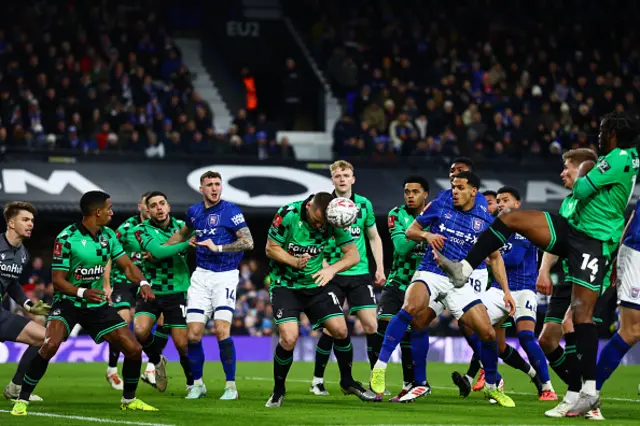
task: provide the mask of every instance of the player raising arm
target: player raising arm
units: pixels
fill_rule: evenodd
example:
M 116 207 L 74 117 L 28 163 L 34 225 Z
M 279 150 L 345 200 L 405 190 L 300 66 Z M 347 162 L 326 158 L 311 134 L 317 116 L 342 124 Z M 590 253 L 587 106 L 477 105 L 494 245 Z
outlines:
M 603 118 L 600 125 L 599 145 L 601 154 L 597 165 L 584 176 L 576 179 L 573 189 L 573 196 L 577 203 L 571 215 L 567 218 L 541 211 L 512 211 L 495 220 L 490 229 L 484 232 L 465 258 L 459 262 L 452 262 L 442 257 L 443 267 L 456 287 L 464 286 L 473 270 L 485 260 L 486 256 L 502 246 L 513 233 L 519 233 L 541 249 L 568 260 L 568 281 L 572 283 L 572 310 L 576 339 L 577 357 L 582 361 L 571 367 L 570 381 L 582 384 L 580 396 L 576 401 L 567 401 L 570 407 L 567 412 L 567 416 L 582 416 L 600 405 L 600 400 L 596 391 L 596 363 L 598 340 L 597 329 L 593 321 L 594 308 L 613 254 L 617 247 L 625 224 L 624 212 L 633 192 L 639 167 L 636 143 L 640 128 L 637 118 L 625 113 L 613 112 Z
M 206 396 L 206 388 L 203 381 L 204 353 L 202 345 L 202 338 L 207 321 L 213 317 L 215 333 L 219 344 L 220 358 L 226 378 L 225 388 L 220 400 L 231 400 L 239 398 L 235 382 L 236 360 L 235 346 L 230 334 L 231 324 L 235 310 L 236 290 L 239 280 L 239 272 L 238 267 L 245 251 L 253 250 L 253 239 L 239 206 L 221 199 L 223 188 L 221 174 L 208 170 L 200 178 L 200 191 L 203 196 L 203 201 L 190 207 L 186 215 L 185 225 L 166 244 L 189 241 L 195 229 L 196 243 L 196 269 L 192 275 L 187 297 L 188 353 L 194 384 L 186 398 L 195 399 Z
M 29 397 L 43 376 L 50 361 L 76 324 L 80 324 L 93 338 L 96 343 L 106 340 L 119 346 L 124 354 L 123 373 L 124 385 L 121 410 L 158 411 L 135 397 L 142 363 L 142 347 L 114 308 L 108 305 L 101 287 L 106 264 L 110 259 L 123 269 L 128 280 L 138 286 L 142 297 L 149 301 L 155 298 L 148 282 L 126 254 L 117 239 L 114 231 L 107 227 L 113 215 L 111 197 L 102 191 L 89 191 L 82 196 L 80 203 L 82 221 L 67 227 L 56 238 L 53 250 L 53 284 L 56 291 L 56 300 L 47 319 L 46 339 L 39 352 L 32 361 L 26 374 L 20 395 L 12 410 L 13 415 L 26 415 Z
M 7 294 L 28 312 L 38 315 L 46 315 L 51 308 L 40 300 L 35 304 L 31 302 L 25 294 L 19 279 L 24 267 L 28 263 L 29 255 L 22 242 L 31 236 L 34 225 L 34 218 L 37 210 L 29 203 L 16 201 L 8 203 L 4 210 L 4 216 L 7 227 L 6 231 L 0 238 L 1 267 L 0 274 L 0 300 Z M 45 328 L 26 317 L 5 311 L 0 304 L 0 341 L 14 341 L 30 345 L 21 357 L 17 370 L 12 380 L 5 388 L 3 394 L 6 399 L 15 399 L 19 397 L 25 374 L 31 361 L 37 354 L 45 338 Z M 40 397 L 36 395 L 30 395 L 30 401 L 42 401 Z
M 285 381 L 293 360 L 293 353 L 299 334 L 299 317 L 301 312 L 305 313 L 315 328 L 325 327 L 334 338 L 334 350 L 341 376 L 340 385 L 343 393 L 355 395 L 364 401 L 373 401 L 377 397 L 352 378 L 353 351 L 342 308 L 337 293 L 338 287 L 331 283 L 336 274 L 352 267 L 361 260 L 352 236 L 345 230 L 328 225 L 325 210 L 333 198 L 330 193 L 320 192 L 302 201 L 295 202 L 280 208 L 275 216 L 269 231 L 266 248 L 266 255 L 270 259 L 271 299 L 275 320 L 279 333 L 279 342 L 274 355 L 274 389 L 265 407 L 281 407 L 285 394 Z M 343 254 L 340 260 L 323 268 L 323 252 L 332 236 Z

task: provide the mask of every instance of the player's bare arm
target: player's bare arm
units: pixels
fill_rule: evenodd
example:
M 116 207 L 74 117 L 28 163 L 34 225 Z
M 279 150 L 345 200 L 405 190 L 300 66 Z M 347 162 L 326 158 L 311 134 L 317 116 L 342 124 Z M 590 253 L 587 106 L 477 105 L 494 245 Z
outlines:
M 116 259 L 116 264 L 123 272 L 129 281 L 139 286 L 140 288 L 140 294 L 146 302 L 155 300 L 155 296 L 149 284 L 138 267 L 132 262 L 128 255 L 124 254 Z
M 421 226 L 415 219 L 407 230 L 405 235 L 408 240 L 419 242 L 424 241 L 428 242 L 430 246 L 438 250 L 442 250 L 444 247 L 444 242 L 446 241 L 446 237 L 423 230 L 422 226 Z
M 107 299 L 110 300 L 110 298 L 112 291 L 112 287 L 110 281 L 112 265 L 112 263 L 111 259 L 109 259 L 105 268 L 103 276 L 103 290 L 105 294 Z
M 536 284 L 536 290 L 542 294 L 546 294 L 547 295 L 552 293 L 552 287 L 553 285 L 551 279 L 550 272 L 553 267 L 559 259 L 559 257 L 550 253 L 545 252 L 543 255 Z
M 377 285 L 382 285 L 386 282 L 386 278 L 384 272 L 383 248 L 382 241 L 380 237 L 376 226 L 375 225 L 367 229 L 367 235 L 372 251 L 376 264 L 376 270 L 374 282 Z
M 504 298 L 505 306 L 509 307 L 510 311 L 509 315 L 512 316 L 515 314 L 515 309 L 516 305 L 509 288 L 507 276 L 504 261 L 499 251 L 494 251 L 487 259 L 487 264 L 491 269 L 496 281 L 501 287 L 504 293 Z
M 329 283 L 337 273 L 342 272 L 354 266 L 360 262 L 360 255 L 354 242 L 341 247 L 343 255 L 340 260 L 335 263 L 334 264 L 322 269 L 311 276 L 319 286 L 323 286 Z
M 248 227 L 243 227 L 236 232 L 237 240 L 233 243 L 222 245 L 215 245 L 211 239 L 196 243 L 199 246 L 204 246 L 215 252 L 221 252 L 226 253 L 248 251 L 253 249 L 254 243 L 251 233 Z
M 57 291 L 67 295 L 82 298 L 93 303 L 99 303 L 105 300 L 105 295 L 103 291 L 95 288 L 89 288 L 77 287 L 70 283 L 67 278 L 69 271 L 53 270 L 52 273 L 52 280 L 54 288 Z
M 635 216 L 635 210 L 633 210 L 626 224 L 622 234 L 619 242 L 618 247 L 621 247 L 626 236 L 630 226 Z M 611 268 L 610 279 L 610 285 L 615 286 L 617 282 L 617 255 L 613 260 Z
M 295 257 L 284 250 L 284 248 L 274 241 L 268 238 L 267 241 L 265 251 L 267 257 L 272 260 L 279 263 L 285 264 L 294 268 L 300 269 L 304 269 L 309 258 L 309 255 L 299 257 Z

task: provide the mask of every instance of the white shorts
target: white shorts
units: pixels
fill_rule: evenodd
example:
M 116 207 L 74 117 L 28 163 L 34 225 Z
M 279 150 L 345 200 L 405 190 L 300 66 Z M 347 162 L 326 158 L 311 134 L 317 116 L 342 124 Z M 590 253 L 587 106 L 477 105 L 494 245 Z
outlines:
M 223 272 L 216 272 L 200 268 L 196 268 L 191 277 L 191 281 L 187 297 L 187 312 L 186 323 L 194 322 L 205 323 L 213 317 L 213 319 L 227 321 L 231 324 L 235 310 L 236 291 L 239 280 L 239 272 L 237 269 Z
M 624 244 L 620 246 L 617 259 L 617 284 L 616 282 L 618 300 L 620 305 L 626 307 L 640 310 L 640 252 Z
M 430 294 L 430 301 L 441 301 L 457 320 L 469 309 L 475 305 L 482 303 L 480 297 L 486 287 L 488 279 L 488 274 L 486 269 L 475 270 L 470 277 L 469 284 L 456 289 L 446 276 L 424 271 L 416 271 L 412 278 L 412 282 L 422 282 L 426 284 Z M 430 302 L 430 307 L 436 311 L 434 307 Z
M 492 325 L 497 325 L 509 316 L 509 311 L 505 305 L 503 298 L 504 298 L 504 292 L 500 289 L 492 287 L 481 295 L 482 302 L 486 307 Z
M 511 293 L 516 305 L 516 308 L 514 318 L 516 323 L 520 320 L 530 320 L 536 323 L 537 313 L 537 294 L 531 290 L 519 290 L 517 291 L 512 291 Z

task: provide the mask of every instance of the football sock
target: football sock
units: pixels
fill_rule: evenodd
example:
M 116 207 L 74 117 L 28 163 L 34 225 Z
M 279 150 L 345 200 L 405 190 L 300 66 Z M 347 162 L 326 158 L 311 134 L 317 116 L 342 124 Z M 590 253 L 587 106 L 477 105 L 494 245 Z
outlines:
M 466 375 L 471 378 L 475 378 L 481 366 L 479 358 L 479 353 L 478 355 L 474 353 L 474 354 L 470 362 Z
M 617 368 L 625 355 L 631 348 L 632 346 L 625 342 L 619 334 L 615 333 L 611 339 L 607 343 L 604 347 L 598 359 L 597 368 L 596 387 L 597 391 L 600 391 L 604 383 L 612 374 Z
M 343 385 L 349 385 L 354 382 L 352 375 L 353 348 L 349 335 L 343 339 L 334 339 L 334 344 L 333 348 L 340 372 L 340 383 Z
M 236 363 L 236 357 L 235 346 L 233 341 L 231 337 L 230 337 L 219 342 L 219 346 L 220 358 L 226 378 L 226 381 L 233 382 L 235 381 Z
M 31 362 L 28 371 L 25 373 L 19 399 L 26 401 L 28 401 L 35 388 L 45 373 L 49 363 L 49 361 L 44 359 L 39 352 L 38 352 Z
M 507 344 L 505 351 L 499 354 L 500 359 L 502 359 L 505 364 L 517 370 L 523 371 L 525 374 L 529 374 L 531 367 L 513 347 Z
M 162 354 L 168 342 L 170 331 L 171 329 L 164 326 L 157 326 L 153 334 L 157 345 L 157 349 L 161 355 Z
M 547 383 L 550 379 L 547 363 L 543 352 L 533 332 L 528 330 L 522 330 L 517 333 L 519 340 L 525 351 L 531 364 L 529 367 L 533 367 L 538 374 L 542 383 Z M 520 355 L 512 347 L 512 354 Z
M 490 385 L 497 385 L 498 383 L 497 365 L 498 361 L 498 354 L 497 345 L 495 341 L 490 342 L 482 342 L 481 359 L 485 374 L 485 382 Z
M 180 355 L 180 363 L 183 369 L 185 375 L 186 381 L 186 386 L 190 386 L 194 384 L 194 380 L 193 376 L 191 372 L 190 363 L 188 356 L 184 355 Z
M 576 343 L 576 352 L 580 357 L 580 368 L 582 380 L 584 381 L 583 392 L 589 395 L 596 395 L 596 372 L 598 344 L 598 335 L 596 325 L 593 323 L 575 324 L 575 330 L 577 338 Z
M 380 340 L 377 333 L 374 333 L 366 335 L 367 349 L 367 353 L 371 370 L 373 368 L 378 358 L 379 354 L 379 349 L 376 353 L 373 348 L 377 345 L 376 341 Z
M 567 384 L 569 383 L 569 373 L 565 364 L 566 364 L 567 358 L 564 350 L 560 345 L 558 347 L 548 354 L 547 353 L 547 358 L 551 367 L 564 383 Z
M 129 400 L 135 398 L 136 391 L 139 381 L 142 364 L 142 359 L 133 359 L 125 357 L 123 364 L 122 372 L 123 380 L 123 398 Z
M 393 352 L 404 336 L 413 318 L 412 315 L 401 309 L 388 324 L 380 353 L 379 358 L 375 366 L 377 368 L 385 368 Z
M 428 330 L 423 330 L 419 331 L 410 331 L 411 340 L 412 354 L 414 365 L 414 380 L 416 384 L 425 384 L 427 380 L 426 373 L 426 367 L 427 363 L 426 359 L 429 348 L 429 339 Z
M 279 344 L 277 345 L 274 355 L 274 392 L 284 394 L 286 378 L 293 362 L 293 350 L 289 351 L 285 349 Z
M 188 357 L 190 365 L 190 370 L 192 374 L 194 380 L 200 380 L 203 375 L 203 368 L 205 357 L 203 348 L 201 340 L 200 342 L 194 343 L 188 343 Z
M 108 343 L 109 347 L 109 354 L 108 367 L 111 368 L 117 368 L 118 361 L 120 354 L 120 350 L 118 346 L 111 343 Z
M 401 358 L 403 374 L 403 379 L 404 383 L 412 383 L 415 381 L 414 372 L 414 366 L 412 348 L 410 333 L 406 333 L 400 345 L 401 347 Z
M 27 372 L 32 361 L 38 354 L 40 347 L 33 346 L 29 346 L 23 354 L 18 364 L 16 371 L 12 380 L 12 383 L 19 385 L 23 385 L 23 379 L 26 372 Z
M 323 332 L 318 341 L 316 348 L 315 362 L 314 371 L 314 377 L 319 378 L 323 378 L 327 363 L 328 363 L 331 355 L 331 351 L 334 343 L 333 337 L 324 333 Z
M 500 218 L 496 218 L 490 227 L 480 234 L 477 241 L 471 248 L 465 259 L 471 268 L 471 271 L 475 270 L 489 255 L 504 246 L 513 233 L 502 221 Z

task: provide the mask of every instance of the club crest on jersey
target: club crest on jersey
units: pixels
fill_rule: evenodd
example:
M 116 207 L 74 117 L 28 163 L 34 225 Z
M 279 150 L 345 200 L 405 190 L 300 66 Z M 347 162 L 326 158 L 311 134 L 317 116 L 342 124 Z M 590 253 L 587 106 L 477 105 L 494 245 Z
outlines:
M 452 217 L 453 216 L 449 213 L 445 213 L 444 215 L 445 219 L 451 219 Z
M 604 173 L 609 170 L 611 169 L 611 167 L 607 161 L 607 160 L 603 158 L 600 162 L 597 167 L 600 172 L 600 173 Z
M 218 226 L 220 221 L 220 215 L 216 214 L 210 214 L 208 218 L 208 222 L 209 226 Z
M 107 237 L 102 236 L 100 239 L 100 243 L 101 247 L 106 248 L 108 246 L 108 242 L 106 238 Z
M 631 297 L 635 299 L 637 299 L 640 294 L 640 288 L 635 287 L 631 289 Z
M 479 219 L 473 219 L 473 230 L 478 232 L 482 230 L 482 221 Z

